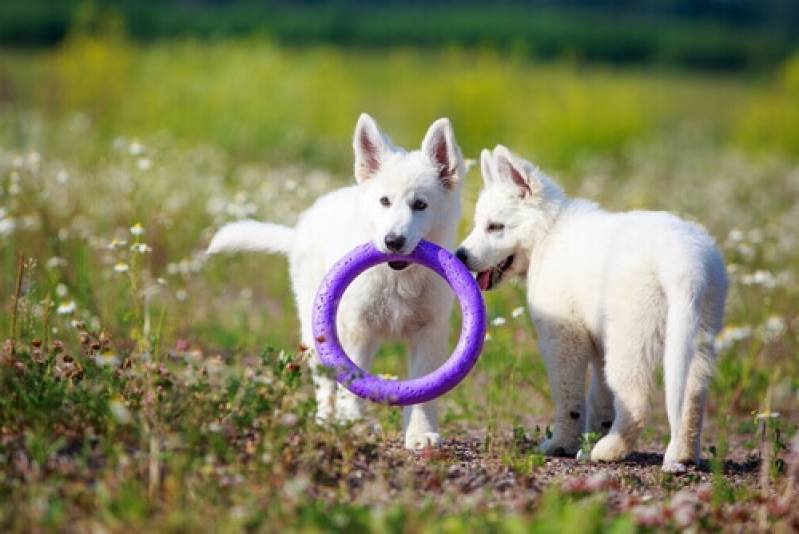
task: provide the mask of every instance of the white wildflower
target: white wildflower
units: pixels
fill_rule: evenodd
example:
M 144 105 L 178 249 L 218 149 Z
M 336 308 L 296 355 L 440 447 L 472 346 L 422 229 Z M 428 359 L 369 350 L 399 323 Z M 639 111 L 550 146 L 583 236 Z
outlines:
M 148 253 L 152 251 L 152 248 L 148 245 L 144 243 L 137 243 L 131 246 L 131 251 L 141 254 L 143 254 Z
M 109 407 L 112 415 L 117 422 L 121 424 L 127 424 L 131 422 L 132 418 L 131 414 L 122 399 L 116 398 L 110 402 Z
M 130 144 L 128 148 L 130 155 L 137 156 L 143 154 L 145 151 L 145 146 L 138 141 L 134 139 Z
M 15 230 L 16 224 L 13 218 L 4 218 L 0 217 L 0 236 L 11 234 Z
M 59 304 L 56 311 L 58 315 L 68 315 L 73 313 L 76 308 L 76 304 L 74 300 L 71 300 L 66 302 Z
M 46 265 L 47 269 L 56 269 L 54 268 L 65 266 L 67 262 L 65 259 L 57 256 L 53 256 L 47 260 Z
M 388 373 L 381 373 L 377 375 L 380 379 L 395 381 L 399 379 L 399 377 L 395 375 Z
M 748 326 L 739 327 L 729 326 L 723 329 L 718 335 L 715 340 L 715 348 L 716 352 L 720 353 L 730 348 L 737 342 L 751 337 L 752 333 L 752 328 Z
M 115 238 L 111 240 L 111 241 L 108 245 L 109 250 L 114 250 L 118 248 L 120 248 L 126 245 L 128 241 L 124 240 Z
M 117 262 L 114 267 L 114 271 L 120 273 L 124 273 L 129 271 L 129 266 L 127 263 L 121 262 Z
M 758 270 L 753 273 L 743 275 L 741 278 L 741 283 L 748 286 L 753 285 L 759 285 L 767 289 L 773 289 L 777 284 L 777 280 L 771 272 L 766 270 Z
M 140 223 L 136 223 L 129 229 L 130 233 L 135 236 L 140 236 L 144 234 L 144 228 L 142 224 Z
M 744 232 L 737 228 L 733 228 L 729 233 L 727 238 L 727 242 L 731 244 L 735 244 L 741 242 L 744 238 Z
M 763 325 L 763 336 L 766 341 L 771 341 L 779 337 L 784 331 L 786 327 L 786 322 L 784 318 L 776 315 L 770 315 Z
M 507 321 L 504 317 L 500 316 L 498 316 L 491 321 L 492 326 L 501 326 L 506 325 Z
M 770 419 L 775 419 L 780 417 L 780 412 L 773 412 L 767 409 L 762 412 L 754 412 L 755 420 L 764 421 Z
M 137 166 L 140 171 L 145 171 L 149 170 L 152 166 L 152 162 L 150 159 L 146 158 L 141 158 L 137 160 Z
M 518 307 L 513 310 L 512 310 L 511 314 L 513 318 L 517 318 L 521 317 L 524 313 L 525 311 L 524 307 Z
M 66 285 L 62 283 L 58 283 L 56 287 L 56 295 L 60 298 L 61 298 L 65 297 L 68 293 L 68 289 Z
M 116 354 L 108 352 L 96 355 L 94 359 L 97 365 L 103 367 L 118 367 L 121 363 L 121 358 Z

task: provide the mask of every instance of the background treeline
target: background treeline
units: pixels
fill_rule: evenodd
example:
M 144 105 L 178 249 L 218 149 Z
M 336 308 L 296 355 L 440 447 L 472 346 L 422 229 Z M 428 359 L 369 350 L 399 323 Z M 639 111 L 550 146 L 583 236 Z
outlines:
M 30 0 L 0 2 L 0 44 L 18 46 L 45 46 L 59 43 L 81 19 L 90 10 L 118 20 L 132 38 L 144 41 L 182 36 L 209 38 L 262 34 L 291 45 L 322 43 L 360 47 L 408 46 L 427 47 L 450 45 L 493 48 L 541 59 L 561 58 L 622 64 L 655 64 L 692 68 L 735 70 L 769 67 L 786 58 L 799 44 L 799 2 L 792 0 L 534 0 L 496 3 L 456 2 L 442 0 L 409 2 L 366 0 L 289 2 L 242 0 L 94 0 Z

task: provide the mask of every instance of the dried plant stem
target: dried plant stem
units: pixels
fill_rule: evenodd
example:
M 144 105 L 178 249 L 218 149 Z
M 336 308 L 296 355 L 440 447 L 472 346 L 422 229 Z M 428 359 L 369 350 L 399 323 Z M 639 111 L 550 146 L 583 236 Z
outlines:
M 159 440 L 156 432 L 151 429 L 149 444 L 148 480 L 148 496 L 151 501 L 155 500 L 160 481 L 160 464 L 159 459 L 160 451 Z
M 15 290 L 12 317 L 11 334 L 10 336 L 12 340 L 16 340 L 18 309 L 19 301 L 21 296 L 22 284 L 25 269 L 24 256 L 21 252 L 18 255 L 17 269 L 16 286 Z

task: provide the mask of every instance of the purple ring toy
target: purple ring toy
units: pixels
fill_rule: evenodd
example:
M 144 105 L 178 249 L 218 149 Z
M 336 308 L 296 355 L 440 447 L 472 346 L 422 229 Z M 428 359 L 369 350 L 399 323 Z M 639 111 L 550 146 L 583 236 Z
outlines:
M 354 394 L 373 401 L 393 405 L 410 405 L 426 402 L 444 394 L 457 385 L 471 370 L 479 357 L 484 343 L 486 327 L 486 309 L 480 290 L 468 269 L 448 251 L 433 243 L 422 240 L 414 251 L 406 255 L 379 252 L 370 242 L 359 246 L 336 263 L 323 280 L 315 298 L 312 326 L 316 349 L 323 364 L 335 372 L 337 381 Z M 436 272 L 446 280 L 458 297 L 462 314 L 462 328 L 459 340 L 452 355 L 436 370 L 425 376 L 406 380 L 392 380 L 379 378 L 358 367 L 346 354 L 340 344 L 336 329 L 337 310 L 344 292 L 356 277 L 371 267 L 390 261 L 404 261 L 421 264 Z

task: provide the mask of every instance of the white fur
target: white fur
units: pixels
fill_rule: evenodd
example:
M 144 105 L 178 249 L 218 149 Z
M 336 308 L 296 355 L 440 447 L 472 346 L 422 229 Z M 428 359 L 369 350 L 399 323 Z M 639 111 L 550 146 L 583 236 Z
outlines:
M 484 150 L 481 161 L 485 184 L 477 202 L 474 228 L 458 252 L 472 270 L 485 271 L 514 254 L 513 264 L 503 278 L 514 274 L 526 277 L 529 310 L 538 332 L 540 349 L 547 366 L 555 409 L 554 435 L 540 446 L 546 454 L 576 454 L 582 431 L 608 433 L 592 448 L 591 459 L 595 461 L 616 461 L 630 453 L 644 425 L 656 366 L 663 361 L 667 412 L 672 435 L 663 462 L 664 471 L 683 471 L 687 461 L 698 461 L 705 394 L 715 361 L 712 341 L 722 324 L 727 282 L 723 260 L 711 237 L 701 227 L 664 212 L 609 213 L 587 201 L 568 198 L 560 188 L 529 163 L 499 145 L 492 155 Z M 587 405 L 585 399 L 585 375 L 589 363 L 593 369 Z M 491 222 L 495 230 L 486 231 Z
M 463 159 L 448 119 L 440 119 L 431 125 L 419 150 L 408 152 L 393 146 L 381 132 L 372 118 L 364 114 L 357 123 L 354 139 L 356 185 L 337 190 L 321 197 L 301 216 L 295 229 L 250 221 L 231 224 L 221 229 L 212 241 L 209 252 L 232 250 L 267 250 L 287 253 L 304 346 L 314 347 L 311 325 L 312 304 L 322 279 L 335 262 L 357 245 L 370 240 L 381 250 L 387 251 L 385 239 L 389 233 L 407 238 L 401 253 L 410 253 L 423 238 L 448 248 L 452 247 L 460 214 L 461 179 L 465 170 Z M 409 350 L 409 375 L 414 378 L 425 375 L 439 366 L 447 355 L 447 345 L 453 296 L 446 283 L 430 270 L 413 264 L 398 272 L 383 264 L 365 272 L 348 288 L 339 307 L 337 326 L 342 345 L 354 362 L 364 369 L 369 369 L 375 353 L 383 340 L 394 339 L 407 343 Z M 318 368 L 319 362 L 314 354 L 314 379 L 320 419 L 352 420 L 363 417 L 364 401 L 342 388 Z M 413 449 L 440 443 L 435 401 L 404 409 L 405 446 Z M 420 200 L 428 204 L 425 210 L 412 210 L 413 203 Z M 390 207 L 380 203 L 383 196 L 389 200 Z

